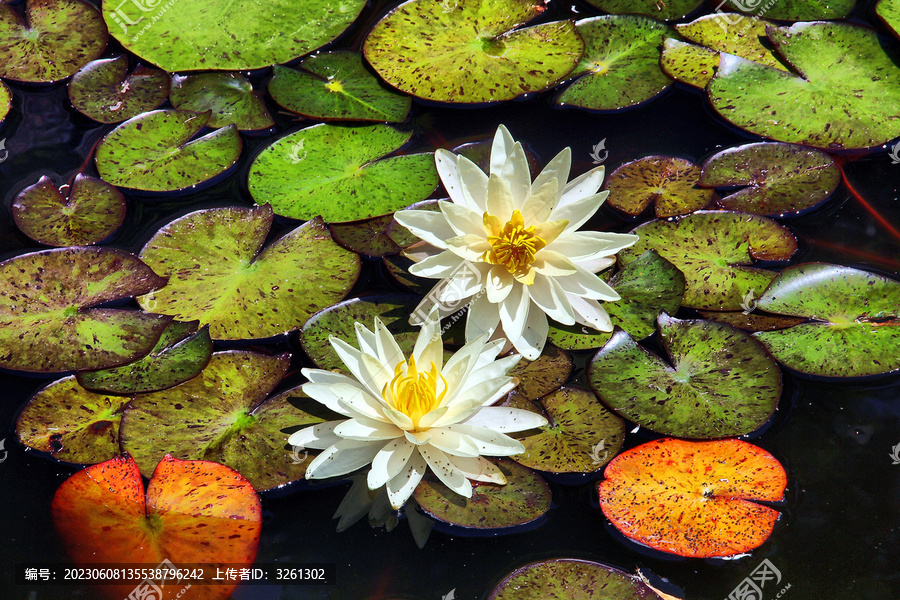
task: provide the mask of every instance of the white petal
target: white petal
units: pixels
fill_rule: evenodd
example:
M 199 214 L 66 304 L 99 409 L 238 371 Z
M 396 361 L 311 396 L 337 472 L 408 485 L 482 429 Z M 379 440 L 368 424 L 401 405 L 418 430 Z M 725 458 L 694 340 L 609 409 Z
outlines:
M 500 338 L 502 339 L 494 339 L 484 344 L 478 355 L 477 359 L 471 370 L 474 371 L 478 370 L 493 362 L 496 358 L 503 350 L 507 340 Z
M 619 294 L 595 274 L 576 265 L 577 269 L 576 273 L 556 278 L 555 279 L 566 292 L 580 296 L 589 299 L 596 299 L 610 301 L 615 301 L 620 299 Z
M 381 320 L 376 316 L 375 321 L 376 347 L 378 352 L 377 356 L 379 361 L 384 365 L 392 375 L 394 366 L 402 361 L 406 359 L 403 352 L 400 348 L 393 336 Z M 383 388 L 383 384 L 378 385 L 379 390 Z
M 334 434 L 342 438 L 360 441 L 369 441 L 394 439 L 403 436 L 403 431 L 398 428 L 394 425 L 370 419 L 360 418 L 356 418 L 344 421 L 334 428 Z
M 566 185 L 561 196 L 557 207 L 565 206 L 582 198 L 595 194 L 601 187 L 605 174 L 605 166 L 599 166 L 575 178 Z
M 474 299 L 469 306 L 465 331 L 465 336 L 467 343 L 480 337 L 485 336 L 489 337 L 495 331 L 500 320 L 499 307 L 501 305 L 491 303 L 486 294 L 481 294 Z M 512 287 L 519 287 L 518 282 Z
M 481 261 L 484 254 L 492 249 L 490 244 L 482 233 L 478 235 L 470 234 L 452 237 L 447 240 L 447 246 L 449 250 L 461 258 L 468 261 Z
M 344 408 L 340 405 L 340 397 L 333 391 L 332 386 L 337 385 L 347 385 L 342 383 L 317 383 L 310 382 L 303 384 L 301 388 L 304 394 L 322 404 L 333 411 L 348 417 L 353 416 Z M 360 389 L 359 393 L 364 393 Z
M 493 265 L 488 274 L 485 288 L 489 303 L 496 304 L 503 302 L 509 294 L 513 285 L 517 284 L 515 279 L 503 265 Z
M 438 301 L 445 306 L 458 306 L 461 300 L 469 298 L 482 290 L 489 271 L 489 265 L 482 263 L 463 263 L 453 274 L 446 285 L 441 291 Z
M 520 337 L 526 323 L 531 303 L 528 286 L 521 284 L 514 286 L 506 300 L 502 303 L 498 305 L 501 322 L 508 338 L 511 342 Z
M 519 352 L 529 360 L 537 360 L 541 353 L 547 340 L 549 326 L 546 315 L 540 310 L 533 309 L 529 313 L 529 317 L 525 328 L 521 337 L 513 342 L 514 345 Z
M 532 411 L 513 408 L 488 406 L 481 409 L 460 424 L 475 426 L 501 432 L 518 432 L 545 426 L 549 423 L 546 418 Z
M 599 258 L 578 262 L 579 266 L 592 273 L 597 274 L 616 264 L 616 259 L 613 257 L 597 257 Z
M 415 359 L 417 364 L 422 365 L 423 370 L 429 368 L 432 363 L 436 365 L 439 372 L 443 366 L 443 344 L 442 342 L 439 318 L 436 311 L 431 319 L 427 321 L 422 327 L 416 340 L 412 355 Z
M 490 173 L 500 173 L 505 163 L 515 144 L 515 142 L 509 131 L 504 125 L 500 125 L 497 130 L 493 139 L 490 160 Z
M 361 384 L 357 380 L 342 373 L 338 373 L 333 371 L 318 369 L 303 368 L 301 372 L 311 383 L 322 383 L 326 384 L 337 383 L 344 383 L 357 386 L 362 389 Z
M 385 417 L 386 417 L 401 429 L 405 431 L 413 429 L 414 426 L 412 421 L 408 415 L 389 406 L 385 403 L 383 410 Z
M 557 199 L 558 184 L 556 179 L 550 179 L 528 198 L 521 210 L 526 227 L 533 225 L 538 225 L 547 221 L 556 203 Z
M 402 210 L 394 212 L 394 220 L 407 229 L 415 236 L 439 248 L 446 248 L 445 240 L 456 235 L 444 216 L 442 212 L 419 210 Z
M 368 354 L 372 356 L 377 356 L 376 337 L 375 333 L 371 331 L 360 322 L 356 322 L 354 326 L 357 337 L 359 349 L 364 354 Z
M 336 443 L 341 438 L 333 433 L 334 427 L 346 421 L 329 421 L 331 422 L 320 423 L 294 432 L 288 439 L 288 443 L 301 449 L 309 448 L 316 449 L 323 449 Z
M 465 396 L 460 396 L 454 404 L 450 405 L 448 411 L 439 419 L 435 422 L 434 427 L 443 427 L 464 421 L 481 408 L 493 404 L 510 392 L 517 384 L 517 379 L 505 376 L 502 380 L 482 382 L 469 389 Z
M 507 483 L 506 477 L 498 467 L 489 460 L 482 457 L 475 458 L 457 457 L 448 455 L 447 457 L 450 462 L 463 473 L 465 477 L 471 480 L 498 484 L 503 485 Z
M 471 208 L 481 215 L 485 212 L 485 203 L 487 195 L 488 177 L 478 166 L 466 157 L 459 156 L 457 160 L 459 171 L 459 177 L 462 185 L 465 201 L 465 205 Z
M 502 221 L 508 220 L 516 208 L 513 197 L 508 185 L 499 175 L 492 173 L 489 178 L 486 205 L 486 212 L 497 217 Z M 484 223 L 482 218 L 482 231 L 484 231 Z
M 373 490 L 380 487 L 399 474 L 406 465 L 416 447 L 401 438 L 386 444 L 373 459 L 371 468 L 367 476 L 368 487 Z
M 582 325 L 590 327 L 600 331 L 604 331 L 608 332 L 613 330 L 613 326 L 606 311 L 597 300 L 587 299 L 569 293 L 568 297 L 576 314 L 576 322 Z
M 371 443 L 342 439 L 324 450 L 312 461 L 308 467 L 305 475 L 307 479 L 320 479 L 347 474 L 369 464 L 384 444 L 380 442 Z
M 393 366 L 404 359 L 402 354 L 392 362 L 380 360 L 368 354 L 362 354 L 360 358 L 361 365 L 365 369 L 367 380 L 372 388 L 382 390 L 393 379 L 394 373 Z
M 463 259 L 453 252 L 448 250 L 437 255 L 426 258 L 420 262 L 410 266 L 409 271 L 411 274 L 428 278 L 437 278 L 441 279 L 449 277 L 464 263 Z
M 477 457 L 480 453 L 477 445 L 468 437 L 456 432 L 443 428 L 438 428 L 430 430 L 432 434 L 429 445 L 451 455 L 465 457 Z
M 550 161 L 536 178 L 532 184 L 532 189 L 538 189 L 548 181 L 555 178 L 559 182 L 556 200 L 554 204 L 558 203 L 565 189 L 563 183 L 567 181 L 571 165 L 571 149 L 567 147 L 561 151 Z
M 455 492 L 466 497 L 471 497 L 472 493 L 472 488 L 471 484 L 461 471 L 450 462 L 444 452 L 432 446 L 424 446 L 419 448 L 420 453 L 426 461 L 428 465 L 442 483 Z
M 508 456 L 522 453 L 526 450 L 523 445 L 518 441 L 502 433 L 480 427 L 476 427 L 463 424 L 456 424 L 446 427 L 449 429 L 460 433 L 469 437 L 477 444 L 482 455 L 497 456 Z
M 414 263 L 418 263 L 427 258 L 437 255 L 446 250 L 446 245 L 442 243 L 441 247 L 438 247 L 423 241 L 419 241 L 404 249 L 401 254 L 410 260 Z M 456 233 L 451 230 L 454 235 Z
M 440 301 L 439 299 L 450 283 L 450 279 L 441 279 L 422 300 L 410 316 L 409 323 L 413 325 L 421 325 L 432 322 L 431 320 L 436 310 L 441 319 L 462 310 L 469 304 L 471 298 L 460 298 L 454 302 L 446 301 Z
M 576 272 L 576 268 L 575 263 L 565 256 L 548 248 L 545 248 L 536 254 L 535 261 L 532 265 L 536 272 L 552 277 L 557 277 L 572 274 Z
M 461 204 L 465 204 L 462 192 L 462 188 L 459 177 L 456 155 L 444 149 L 437 149 L 434 155 L 436 168 L 442 183 L 449 196 L 454 203 Z
M 450 407 L 445 405 L 428 412 L 419 419 L 418 429 L 427 429 L 433 427 L 434 423 L 440 420 L 448 411 Z
M 475 387 L 485 382 L 490 382 L 497 381 L 506 376 L 509 371 L 522 359 L 522 356 L 514 354 L 498 360 L 493 361 L 481 367 L 473 369 L 459 388 L 458 393 L 462 394 Z M 496 392 L 489 392 L 485 395 L 492 395 Z
M 638 239 L 637 235 L 625 234 L 616 234 L 588 231 L 566 231 L 545 248 L 560 253 L 576 263 L 602 256 L 611 256 L 624 248 L 634 244 Z
M 338 405 L 341 410 L 342 414 L 347 414 L 354 417 L 359 416 L 385 422 L 387 421 L 384 415 L 385 406 L 380 393 L 374 396 L 371 392 L 361 390 L 357 387 L 344 384 L 331 384 L 331 391 L 338 399 Z
M 362 364 L 361 351 L 333 335 L 329 337 L 330 343 L 340 359 L 356 379 L 368 389 L 371 394 L 380 397 L 381 389 L 375 389 L 371 386 L 370 382 L 366 380 L 366 371 Z
M 433 435 L 433 430 L 427 430 L 425 431 L 405 431 L 405 437 L 408 442 L 418 447 L 428 443 Z
M 534 282 L 529 291 L 532 301 L 545 313 L 551 318 L 564 325 L 571 325 L 575 323 L 574 312 L 566 296 L 566 292 L 562 288 L 555 280 L 537 272 Z
M 599 209 L 608 195 L 608 191 L 604 191 L 598 194 L 591 195 L 584 197 L 565 205 L 559 205 L 554 209 L 549 218 L 550 221 L 562 220 L 564 219 L 569 222 L 565 231 L 573 231 L 579 228 L 593 216 Z
M 521 211 L 532 192 L 530 171 L 527 158 L 521 144 L 516 142 L 499 175 L 507 185 L 512 197 L 513 207 Z M 489 200 L 490 198 L 490 183 L 489 185 Z M 554 204 L 556 190 L 554 190 Z M 490 213 L 494 215 L 503 213 Z
M 458 235 L 472 234 L 484 236 L 485 231 L 483 221 L 483 215 L 472 210 L 467 207 L 443 201 L 439 203 L 442 212 L 450 225 Z
M 411 456 L 406 465 L 397 475 L 388 481 L 386 488 L 391 504 L 394 509 L 398 509 L 402 507 L 413 493 L 416 487 L 421 480 L 427 469 L 427 464 L 424 458 L 416 450 Z

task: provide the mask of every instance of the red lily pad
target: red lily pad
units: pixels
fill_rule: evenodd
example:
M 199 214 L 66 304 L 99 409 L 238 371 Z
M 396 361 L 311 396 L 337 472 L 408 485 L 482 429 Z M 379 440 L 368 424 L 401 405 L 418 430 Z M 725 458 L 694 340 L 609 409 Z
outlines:
M 158 107 L 167 97 L 169 90 L 169 77 L 164 71 L 139 64 L 129 75 L 128 70 L 128 58 L 125 54 L 114 58 L 99 59 L 87 64 L 75 74 L 69 84 L 68 90 L 70 101 L 78 111 L 94 120 L 104 123 L 118 123 Z
M 757 503 L 782 501 L 788 478 L 779 461 L 762 448 L 734 439 L 705 442 L 695 442 L 672 439 L 661 439 L 638 446 L 617 456 L 605 469 L 605 479 L 598 487 L 600 505 L 605 516 L 628 538 L 655 549 L 683 556 L 702 558 L 728 556 L 744 553 L 759 547 L 770 535 L 779 515 L 779 511 Z
M 107 563 L 142 563 L 154 566 L 167 559 L 175 566 L 192 563 L 217 564 L 252 564 L 257 553 L 262 517 L 259 499 L 249 482 L 230 468 L 209 461 L 182 461 L 166 455 L 156 468 L 145 493 L 138 467 L 129 456 L 123 455 L 75 473 L 58 488 L 52 503 L 53 520 L 70 556 L 76 564 Z M 223 600 L 231 594 L 234 585 L 202 585 L 193 586 L 189 600 Z M 135 588 L 135 584 L 99 586 L 97 590 L 110 597 L 124 598 Z M 179 590 L 174 588 L 164 596 L 168 600 Z

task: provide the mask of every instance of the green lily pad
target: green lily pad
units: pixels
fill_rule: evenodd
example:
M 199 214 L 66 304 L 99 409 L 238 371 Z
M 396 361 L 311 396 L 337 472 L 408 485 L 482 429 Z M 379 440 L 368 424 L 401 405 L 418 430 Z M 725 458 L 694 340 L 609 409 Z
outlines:
M 716 310 L 741 310 L 748 292 L 764 289 L 775 276 L 774 272 L 751 266 L 754 260 L 785 261 L 791 258 L 797 249 L 797 240 L 789 230 L 770 219 L 756 215 L 727 211 L 701 211 L 673 221 L 653 220 L 631 231 L 641 237 L 636 244 L 617 253 L 620 263 L 628 264 L 649 249 L 653 249 L 679 269 L 685 275 L 686 285 L 682 305 L 693 308 Z
M 664 42 L 660 62 L 660 67 L 665 74 L 677 81 L 695 87 L 703 89 L 712 78 L 719 65 L 719 53 L 708 48 L 668 38 Z
M 118 123 L 158 107 L 166 98 L 169 92 L 169 76 L 162 70 L 139 65 L 128 75 L 128 58 L 125 54 L 114 58 L 99 59 L 87 64 L 73 76 L 68 87 L 69 99 L 78 111 L 94 120 L 104 123 Z
M 658 595 L 638 577 L 600 563 L 571 558 L 561 558 L 532 563 L 519 568 L 508 575 L 504 579 L 491 593 L 487 600 L 543 600 L 551 598 L 570 600 L 660 600 L 661 596 Z M 668 596 L 668 600 L 674 600 L 672 596 Z
M 455 493 L 429 472 L 413 492 L 415 500 L 426 514 L 443 523 L 473 530 L 499 530 L 521 526 L 533 522 L 548 512 L 551 504 L 551 493 L 548 485 L 539 474 L 512 461 L 494 458 L 495 463 L 503 473 L 508 481 L 505 485 L 472 481 L 472 498 L 467 498 Z
M 607 204 L 629 215 L 640 215 L 651 203 L 655 203 L 655 213 L 658 218 L 663 218 L 688 214 L 707 206 L 713 199 L 715 194 L 713 190 L 701 188 L 696 185 L 700 175 L 700 167 L 685 159 L 663 156 L 648 156 L 622 165 L 615 169 L 605 182 L 605 188 L 610 192 Z
M 805 321 L 805 318 L 765 314 L 757 312 L 735 311 L 701 311 L 699 313 L 704 319 L 723 323 L 752 333 L 760 331 L 769 331 L 791 327 Z M 752 290 L 753 305 L 755 308 L 755 291 Z
M 268 356 L 253 352 L 236 350 L 214 353 L 208 365 L 197 377 L 167 390 L 137 395 L 128 406 L 122 419 L 121 432 L 121 447 L 131 454 L 145 476 L 151 474 L 159 461 L 167 454 L 184 459 L 204 459 L 224 464 L 242 473 L 259 492 L 302 478 L 312 456 L 298 455 L 287 448 L 288 430 L 324 421 L 297 408 L 288 401 L 303 395 L 297 387 L 267 400 L 269 394 L 281 380 L 290 365 L 290 355 Z
M 608 15 L 576 21 L 576 28 L 585 41 L 585 51 L 580 62 L 568 77 L 580 77 L 556 97 L 555 104 L 598 110 L 616 110 L 637 105 L 653 98 L 671 86 L 672 82 L 660 69 L 660 46 L 670 30 L 666 25 L 648 17 L 636 15 Z
M 64 79 L 102 54 L 107 44 L 108 34 L 99 11 L 92 5 L 82 0 L 27 0 L 24 18 L 8 4 L 0 2 L 0 77 L 16 81 L 33 82 L 52 82 Z
M 482 2 L 449 2 L 445 0 L 410 0 L 391 11 L 372 28 L 363 45 L 364 55 L 373 68 L 386 82 L 404 92 L 432 101 L 460 103 L 482 103 L 509 100 L 526 93 L 539 91 L 551 87 L 575 68 L 584 50 L 584 44 L 572 21 L 550 22 L 527 28 L 517 29 L 545 11 L 545 3 L 534 0 L 489 0 Z
M 572 373 L 574 366 L 571 356 L 563 350 L 551 344 L 546 344 L 539 357 L 533 361 L 521 359 L 518 364 L 509 371 L 508 375 L 519 379 L 519 383 L 515 389 L 517 393 L 529 400 L 534 400 L 560 388 L 568 379 Z
M 6 84 L 0 81 L 0 124 L 4 120 L 9 113 L 12 107 L 12 92 Z
M 313 313 L 340 300 L 349 292 L 360 272 L 360 257 L 334 244 L 321 218 L 309 221 L 262 249 L 273 220 L 272 208 L 265 206 L 252 208 L 217 208 L 197 211 L 176 219 L 163 227 L 146 243 L 139 256 L 157 272 L 169 278 L 168 285 L 160 290 L 140 297 L 138 301 L 144 309 L 172 315 L 181 321 L 196 320 L 209 325 L 212 339 L 223 340 L 267 338 L 299 329 Z
M 714 109 L 728 121 L 755 134 L 779 141 L 806 145 L 831 150 L 839 150 L 874 147 L 900 136 L 900 121 L 894 108 L 900 104 L 900 69 L 882 47 L 874 30 L 845 22 L 796 23 L 790 27 L 769 27 L 766 34 L 778 51 L 802 77 L 729 55 L 723 55 L 718 72 L 706 88 Z
M 525 447 L 525 452 L 511 457 L 516 461 L 530 468 L 553 473 L 589 473 L 599 470 L 617 454 L 625 439 L 626 428 L 624 420 L 604 407 L 592 392 L 570 387 L 562 387 L 536 401 L 530 406 L 523 403 L 519 397 L 515 398 L 515 407 L 529 409 L 548 418 L 549 424 L 536 432 L 525 435 L 514 435 Z
M 311 55 L 298 65 L 300 71 L 277 65 L 273 66 L 273 76 L 268 85 L 269 92 L 273 100 L 286 109 L 314 119 L 327 120 L 347 120 L 401 122 L 405 120 L 411 106 L 411 98 L 388 88 L 366 68 L 361 53 L 338 51 Z
M 797 213 L 815 206 L 831 195 L 841 181 L 840 170 L 830 155 L 819 150 L 781 143 L 767 143 L 761 142 L 727 149 L 716 153 L 703 164 L 699 184 L 708 187 L 748 186 L 719 200 L 718 204 L 729 210 L 742 211 L 765 215 L 784 216 L 788 213 Z
M 652 17 L 661 20 L 680 20 L 700 7 L 702 0 L 669 0 L 662 2 L 655 0 L 589 0 L 589 4 L 609 13 L 636 13 Z
M 754 334 L 779 362 L 796 371 L 826 377 L 855 377 L 887 373 L 900 369 L 900 292 L 900 282 L 877 274 L 842 266 L 819 263 L 804 263 L 786 269 L 775 278 L 758 301 L 758 306 L 768 312 L 806 318 L 812 321 L 784 329 Z
M 685 287 L 685 277 L 674 265 L 653 250 L 647 250 L 641 256 L 625 265 L 608 282 L 621 296 L 621 300 L 604 303 L 612 324 L 625 330 L 637 339 L 642 339 L 652 334 L 656 329 L 656 320 L 661 310 L 674 314 L 681 305 Z M 566 326 L 551 322 L 547 340 L 567 350 L 579 350 L 599 348 L 609 340 L 611 332 L 601 332 L 576 325 Z
M 432 152 L 381 158 L 405 145 L 412 135 L 383 125 L 353 127 L 319 124 L 282 137 L 262 151 L 252 162 L 247 187 L 258 204 L 270 203 L 277 215 L 304 220 L 320 215 L 328 223 L 354 221 L 390 213 L 423 199 L 432 193 L 439 182 Z
M 213 350 L 208 327 L 198 328 L 198 321 L 184 322 L 172 321 L 161 335 L 158 342 L 151 352 L 136 361 L 119 367 L 95 371 L 81 371 L 77 373 L 78 382 L 85 388 L 96 391 L 120 394 L 129 394 L 162 390 L 184 382 L 200 373 L 208 362 Z
M 661 342 L 670 362 L 641 347 L 625 331 L 617 331 L 592 360 L 588 370 L 591 386 L 604 403 L 623 417 L 657 433 L 685 438 L 704 439 L 734 437 L 755 431 L 772 416 L 781 394 L 781 372 L 776 362 L 750 334 L 727 325 L 708 321 L 679 320 L 662 313 L 658 320 Z
M 155 290 L 165 285 L 166 280 L 153 272 L 150 267 L 129 253 L 108 248 L 71 247 L 25 254 L 0 262 L 0 367 L 31 372 L 54 372 L 111 367 L 137 359 L 150 351 L 171 319 L 163 315 L 123 309 L 89 307 Z
M 51 383 L 31 397 L 16 419 L 16 431 L 19 441 L 25 446 L 50 454 L 55 458 L 73 463 L 92 464 L 111 459 L 119 454 L 119 429 L 123 408 L 130 398 L 126 397 L 101 394 L 84 389 L 73 375 Z
M 197 113 L 190 111 L 158 110 L 141 114 L 121 124 L 101 141 L 96 150 L 96 166 L 102 179 L 117 186 L 146 191 L 174 191 L 190 187 L 221 174 L 236 162 L 241 152 L 241 140 L 234 126 L 227 126 L 190 141 L 209 121 L 211 113 Z
M 103 4 L 103 15 L 112 35 L 127 49 L 170 73 L 185 71 L 208 70 L 235 71 L 257 69 L 288 61 L 308 53 L 334 40 L 357 18 L 365 6 L 365 0 L 344 0 L 338 3 L 331 0 L 237 0 L 225 3 L 214 0 L 194 0 L 190 2 L 163 2 L 159 0 L 140 2 L 107 2 Z
M 896 37 L 900 38 L 900 2 L 897 0 L 879 0 L 875 7 L 875 14 L 891 31 Z
M 772 19 L 790 21 L 809 21 L 842 19 L 848 15 L 856 2 L 852 0 L 830 0 L 826 2 L 821 2 L 817 0 L 778 0 L 774 2 L 768 2 L 764 0 L 726 0 L 725 6 L 743 12 L 754 14 Z
M 352 222 L 329 224 L 329 228 L 335 241 L 342 246 L 352 251 L 374 257 L 379 257 L 398 253 L 402 248 L 390 237 L 390 232 L 396 224 L 392 213 L 390 214 Z
M 79 174 L 75 179 L 66 198 L 49 177 L 43 175 L 37 183 L 24 189 L 17 195 L 12 207 L 13 218 L 21 231 L 36 242 L 52 246 L 80 246 L 96 244 L 113 234 L 123 222 L 126 208 L 125 198 L 117 188 L 98 179 Z
M 172 75 L 170 99 L 175 109 L 199 112 L 212 111 L 207 126 L 217 129 L 234 123 L 239 130 L 256 130 L 267 129 L 274 126 L 274 122 L 258 92 L 254 92 L 250 81 L 241 73 L 205 73 L 194 75 Z

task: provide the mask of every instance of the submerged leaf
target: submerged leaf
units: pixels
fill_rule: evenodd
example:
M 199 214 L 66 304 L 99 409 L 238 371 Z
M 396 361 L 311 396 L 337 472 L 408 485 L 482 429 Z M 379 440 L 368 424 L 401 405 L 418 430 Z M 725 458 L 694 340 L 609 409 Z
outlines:
M 173 75 L 171 86 L 170 99 L 175 109 L 199 112 L 211 111 L 211 116 L 207 126 L 218 129 L 233 123 L 240 130 L 257 130 L 271 128 L 274 124 L 259 93 L 254 92 L 249 80 L 240 73 L 204 73 L 195 75 Z

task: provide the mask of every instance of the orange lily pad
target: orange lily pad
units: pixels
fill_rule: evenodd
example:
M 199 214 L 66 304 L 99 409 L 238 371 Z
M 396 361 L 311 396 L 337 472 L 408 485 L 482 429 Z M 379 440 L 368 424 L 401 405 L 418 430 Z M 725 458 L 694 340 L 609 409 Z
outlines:
M 261 508 L 259 498 L 250 483 L 233 469 L 208 461 L 183 461 L 167 456 L 158 465 L 149 483 L 145 494 L 137 464 L 126 454 L 75 473 L 59 487 L 51 504 L 54 522 L 74 562 L 81 565 L 93 563 L 142 563 L 153 567 L 167 559 L 176 566 L 187 564 L 251 564 L 256 557 L 261 527 Z M 181 599 L 194 600 L 219 600 L 229 597 L 234 585 L 195 585 Z M 124 598 L 135 585 L 104 585 L 96 589 L 111 597 Z M 169 586 L 160 600 L 173 599 L 182 586 Z
M 600 505 L 605 516 L 628 538 L 654 549 L 682 556 L 702 558 L 729 556 L 750 551 L 761 545 L 769 536 L 779 515 L 778 510 L 756 503 L 783 501 L 787 478 L 784 468 L 770 453 L 749 443 L 733 439 L 705 442 L 694 442 L 675 439 L 661 439 L 641 445 L 619 455 L 605 469 L 605 479 L 598 487 Z

